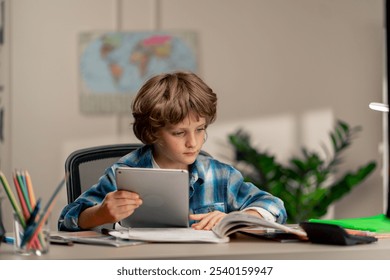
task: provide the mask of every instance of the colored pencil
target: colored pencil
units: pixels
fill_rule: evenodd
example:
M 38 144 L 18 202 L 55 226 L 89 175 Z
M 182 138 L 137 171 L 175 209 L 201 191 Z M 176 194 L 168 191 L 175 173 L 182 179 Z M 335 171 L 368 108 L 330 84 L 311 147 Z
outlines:
M 14 174 L 13 178 L 16 191 L 19 198 L 20 203 L 23 213 L 25 219 L 28 219 L 30 214 L 25 201 L 24 196 L 18 181 L 15 174 Z
M 14 173 L 13 179 L 14 181 L 15 188 L 17 192 L 22 210 L 23 216 L 19 216 L 18 212 L 16 212 L 18 216 L 20 222 L 25 231 L 26 228 L 26 222 L 29 218 L 31 213 L 27 206 L 25 198 L 26 196 L 23 192 L 21 185 L 22 182 L 19 174 Z M 42 237 L 39 237 L 40 241 L 39 239 L 35 237 L 33 241 L 26 247 L 30 248 L 34 245 L 34 248 L 41 249 L 42 247 Z M 20 214 L 20 209 L 19 212 Z
M 65 178 L 63 178 L 55 190 L 45 207 L 42 214 L 39 219 L 38 222 L 27 228 L 26 229 L 21 244 L 22 247 L 27 243 L 33 238 L 35 238 L 40 231 L 43 226 L 51 213 L 52 209 L 54 205 L 58 195 L 61 189 L 65 184 Z
M 36 201 L 36 200 L 32 183 L 30 175 L 28 171 L 25 171 L 25 173 L 26 183 L 30 200 L 32 208 L 33 207 L 35 207 Z
M 25 183 L 25 181 L 20 171 L 16 171 L 16 178 L 19 184 L 20 188 L 22 191 L 23 196 L 28 210 L 30 213 L 33 209 L 32 205 L 31 207 L 29 196 L 27 187 Z
M 3 173 L 0 170 L 0 179 L 3 186 L 8 197 L 12 207 L 14 211 L 17 215 L 23 227 L 25 226 L 25 220 L 23 216 L 20 208 L 15 198 L 14 194 L 11 189 L 7 180 Z

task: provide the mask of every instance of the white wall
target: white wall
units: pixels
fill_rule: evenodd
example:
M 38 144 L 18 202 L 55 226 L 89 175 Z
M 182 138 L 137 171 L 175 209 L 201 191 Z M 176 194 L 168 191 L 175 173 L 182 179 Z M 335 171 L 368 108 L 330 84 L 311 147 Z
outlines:
M 10 5 L 10 82 L 12 87 L 11 150 L 10 168 L 23 168 L 29 170 L 35 186 L 45 202 L 63 175 L 65 158 L 73 149 L 112 142 L 136 141 L 129 127 L 130 115 L 84 115 L 79 112 L 78 35 L 81 31 L 110 30 L 136 31 L 156 28 L 194 30 L 199 34 L 200 74 L 219 96 L 218 115 L 216 123 L 211 126 L 205 149 L 217 157 L 226 154 L 226 134 L 242 127 L 250 128 L 255 142 L 261 147 L 269 148 L 282 159 L 294 153 L 304 144 L 314 148 L 327 139 L 327 134 L 335 119 L 341 118 L 353 125 L 361 125 L 363 130 L 345 157 L 344 170 L 354 169 L 370 160 L 378 161 L 378 169 L 369 179 L 336 205 L 335 217 L 349 217 L 382 213 L 382 179 L 381 174 L 382 154 L 377 150 L 382 138 L 382 115 L 367 108 L 370 101 L 382 101 L 382 71 L 384 59 L 383 0 L 212 0 L 163 0 L 159 1 L 145 0 L 16 0 L 6 2 Z M 52 225 L 54 229 L 59 211 L 66 203 L 66 193 L 64 189 L 54 211 Z M 6 227 L 10 229 L 10 206 L 5 204 Z
M 0 138 L 0 170 L 4 173 L 10 174 L 11 170 L 9 166 L 11 153 L 10 152 L 11 143 L 9 135 L 10 135 L 10 122 L 9 122 L 11 114 L 10 100 L 11 92 L 10 73 L 9 69 L 10 63 L 10 47 L 8 43 L 10 40 L 9 32 L 4 32 L 4 30 L 9 24 L 9 18 L 3 18 L 1 22 L 3 30 L 3 42 L 0 46 L 0 109 L 3 110 L 2 131 L 2 138 Z M 4 14 L 7 14 L 9 12 L 9 8 L 7 5 L 3 5 L 4 10 L 5 8 Z

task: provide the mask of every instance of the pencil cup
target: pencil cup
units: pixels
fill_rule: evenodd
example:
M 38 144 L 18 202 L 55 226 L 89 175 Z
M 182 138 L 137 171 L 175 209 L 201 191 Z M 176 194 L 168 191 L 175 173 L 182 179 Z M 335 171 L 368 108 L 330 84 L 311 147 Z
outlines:
M 38 228 L 37 234 L 32 234 L 32 238 L 26 243 L 23 239 L 26 234 L 31 234 L 31 230 L 26 230 L 25 222 L 21 220 L 20 215 L 14 213 L 13 217 L 14 219 L 14 249 L 16 253 L 23 255 L 35 255 L 40 256 L 49 252 L 50 238 L 50 225 L 49 227 L 50 216 L 45 222 L 39 230 Z

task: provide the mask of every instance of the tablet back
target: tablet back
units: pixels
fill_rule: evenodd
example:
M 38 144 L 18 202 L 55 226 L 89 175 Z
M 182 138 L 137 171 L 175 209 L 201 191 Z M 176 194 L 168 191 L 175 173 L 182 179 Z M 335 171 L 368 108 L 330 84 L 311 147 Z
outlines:
M 169 169 L 139 168 L 120 167 L 116 169 L 116 181 L 118 190 L 128 190 L 138 193 L 143 201 L 143 203 L 133 214 L 121 221 L 121 225 L 125 227 L 181 227 L 189 227 L 189 176 L 187 170 Z

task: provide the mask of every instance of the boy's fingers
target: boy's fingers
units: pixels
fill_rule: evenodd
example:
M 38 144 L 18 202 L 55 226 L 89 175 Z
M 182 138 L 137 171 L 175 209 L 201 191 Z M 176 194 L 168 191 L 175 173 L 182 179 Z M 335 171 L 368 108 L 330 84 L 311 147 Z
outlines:
M 208 215 L 208 213 L 204 214 L 190 214 L 189 217 L 191 220 L 200 220 L 204 218 L 204 217 Z

